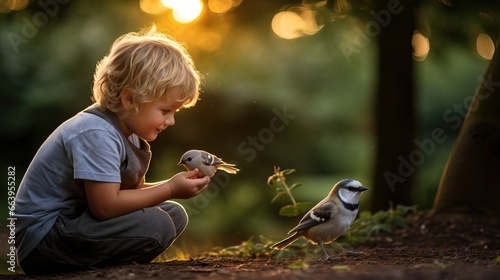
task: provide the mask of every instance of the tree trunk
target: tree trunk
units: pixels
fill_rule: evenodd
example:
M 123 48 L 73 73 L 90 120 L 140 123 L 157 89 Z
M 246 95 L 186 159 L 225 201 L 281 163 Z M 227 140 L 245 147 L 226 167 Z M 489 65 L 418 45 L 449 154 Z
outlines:
M 462 126 L 453 149 L 450 155 L 441 179 L 433 209 L 433 214 L 445 212 L 478 213 L 500 218 L 500 58 L 499 43 L 497 43 L 496 52 L 484 77 L 479 77 L 480 83 L 469 106 L 467 115 L 463 121 Z
M 386 26 L 382 27 L 378 39 L 379 48 L 378 75 L 378 83 L 376 105 L 376 116 L 377 150 L 373 191 L 371 205 L 371 211 L 387 209 L 391 202 L 395 204 L 411 204 L 411 192 L 413 184 L 414 167 L 406 166 L 406 162 L 414 147 L 413 143 L 415 136 L 414 87 L 412 48 L 411 42 L 414 30 L 414 11 L 411 1 L 402 5 L 399 13 L 392 13 L 390 20 Z M 376 12 L 380 13 L 387 10 L 390 1 L 377 1 Z

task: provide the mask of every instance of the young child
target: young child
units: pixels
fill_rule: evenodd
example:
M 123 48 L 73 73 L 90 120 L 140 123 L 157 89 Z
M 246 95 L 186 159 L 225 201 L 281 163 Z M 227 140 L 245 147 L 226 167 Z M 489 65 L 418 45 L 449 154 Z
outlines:
M 179 109 L 194 106 L 199 96 L 200 78 L 190 57 L 178 43 L 152 29 L 141 33 L 129 33 L 117 39 L 106 56 L 98 63 L 94 74 L 93 95 L 94 104 L 60 125 L 41 146 L 25 173 L 16 197 L 16 243 L 19 263 L 26 274 L 43 274 L 83 269 L 127 262 L 149 262 L 168 248 L 183 231 L 188 221 L 187 213 L 181 205 L 169 200 L 175 198 L 189 198 L 198 194 L 208 186 L 210 177 L 196 178 L 198 170 L 181 172 L 164 181 L 146 184 L 145 177 L 151 157 L 150 147 L 147 141 L 154 141 L 159 133 L 175 123 L 174 115 Z

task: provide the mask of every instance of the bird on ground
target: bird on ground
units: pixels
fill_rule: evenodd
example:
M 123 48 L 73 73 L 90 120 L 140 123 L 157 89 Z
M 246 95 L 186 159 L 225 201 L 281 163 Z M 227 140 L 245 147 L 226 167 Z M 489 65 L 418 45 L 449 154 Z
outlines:
M 230 174 L 235 174 L 240 171 L 234 164 L 230 164 L 225 162 L 220 158 L 212 154 L 202 150 L 189 150 L 183 154 L 178 165 L 183 165 L 186 169 L 190 170 L 198 168 L 200 174 L 199 175 L 212 177 L 216 172 L 218 170 L 222 170 Z
M 358 254 L 347 250 L 334 241 L 347 231 L 354 221 L 357 215 L 359 208 L 359 199 L 361 194 L 367 190 L 359 181 L 351 179 L 344 179 L 335 184 L 327 196 L 304 215 L 299 224 L 288 232 L 294 234 L 270 247 L 280 251 L 299 238 L 302 237 L 310 241 L 314 244 L 318 244 L 325 254 L 327 260 L 331 259 L 335 259 L 330 256 L 324 247 L 324 244 L 332 243 L 339 247 L 343 252 L 343 254 Z

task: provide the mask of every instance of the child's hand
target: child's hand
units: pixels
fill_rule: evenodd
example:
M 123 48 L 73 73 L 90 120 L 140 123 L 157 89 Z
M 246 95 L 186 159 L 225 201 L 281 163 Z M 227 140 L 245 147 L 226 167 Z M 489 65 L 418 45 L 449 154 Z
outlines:
M 210 181 L 210 176 L 198 177 L 199 171 L 197 168 L 192 170 L 178 173 L 171 178 L 168 182 L 169 186 L 170 186 L 171 196 L 173 198 L 187 199 L 197 195 L 207 188 Z

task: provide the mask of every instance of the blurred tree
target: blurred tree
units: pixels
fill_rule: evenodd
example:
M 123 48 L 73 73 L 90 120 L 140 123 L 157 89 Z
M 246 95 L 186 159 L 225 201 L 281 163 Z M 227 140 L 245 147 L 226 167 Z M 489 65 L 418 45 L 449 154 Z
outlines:
M 388 208 L 390 203 L 410 205 L 414 201 L 411 195 L 413 189 L 415 168 L 408 161 L 414 149 L 415 129 L 415 105 L 414 98 L 415 92 L 412 39 L 415 29 L 415 10 L 413 1 L 386 0 L 382 1 L 362 0 L 333 0 L 333 11 L 340 19 L 347 15 L 357 18 L 361 21 L 360 27 L 356 28 L 358 41 L 367 41 L 374 40 L 378 43 L 376 71 L 376 86 L 374 110 L 375 124 L 376 150 L 370 208 L 374 211 Z
M 413 186 L 413 176 L 405 176 L 402 171 L 410 174 L 414 172 L 404 164 L 403 158 L 408 158 L 414 148 L 415 128 L 414 82 L 413 71 L 412 46 L 411 41 L 415 29 L 413 4 L 409 2 L 402 4 L 394 4 L 399 2 L 391 0 L 385 1 L 376 1 L 375 9 L 372 13 L 380 25 L 380 34 L 378 38 L 378 83 L 376 95 L 376 127 L 377 149 L 371 209 L 374 211 L 387 208 L 390 200 L 396 204 L 408 205 L 412 203 L 411 193 Z
M 497 50 L 485 75 L 480 78 L 480 84 L 477 89 L 464 120 L 458 119 L 456 121 L 463 124 L 443 174 L 433 209 L 433 213 L 450 212 L 460 212 L 485 214 L 494 217 L 500 217 L 500 205 L 498 201 L 500 194 L 500 174 L 499 170 L 500 162 L 500 53 L 498 49 L 500 45 L 500 40 L 496 45 Z
M 500 217 L 500 205 L 497 200 L 500 195 L 500 176 L 498 169 L 500 162 L 500 54 L 498 50 L 500 43 L 499 37 L 500 33 L 498 18 L 500 11 L 498 1 L 488 1 L 484 0 L 471 3 L 464 1 L 442 1 L 449 5 L 453 5 L 458 15 L 480 15 L 479 22 L 482 28 L 487 33 L 497 42 L 495 51 L 489 67 L 484 76 L 478 78 L 479 83 L 464 119 L 460 118 L 455 119 L 457 126 L 461 125 L 460 131 L 443 172 L 434 204 L 432 213 L 437 214 L 445 212 L 464 213 L 477 213 L 494 217 Z

